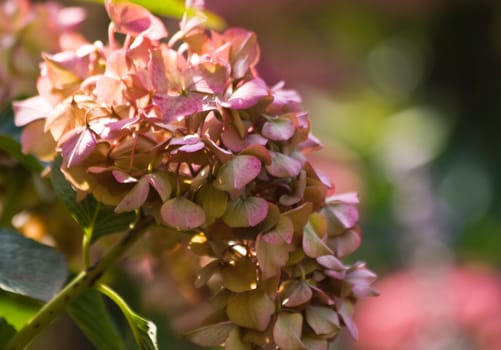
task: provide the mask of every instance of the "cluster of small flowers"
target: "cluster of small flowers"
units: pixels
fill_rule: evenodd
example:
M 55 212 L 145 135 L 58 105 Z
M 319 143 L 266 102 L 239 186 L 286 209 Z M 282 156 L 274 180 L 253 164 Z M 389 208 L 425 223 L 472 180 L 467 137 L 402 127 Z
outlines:
M 0 5 L 0 107 L 4 107 L 12 99 L 23 95 L 28 96 L 36 93 L 35 83 L 39 73 L 38 65 L 41 60 L 39 52 L 55 52 L 76 47 L 82 43 L 83 39 L 76 31 L 77 27 L 85 19 L 85 12 L 79 8 L 64 8 L 53 2 L 33 4 L 28 0 L 4 0 Z
M 348 267 L 340 260 L 358 248 L 362 236 L 358 228 L 357 195 L 350 194 L 327 197 L 329 183 L 306 160 L 304 153 L 320 146 L 310 132 L 310 122 L 297 93 L 278 84 L 270 88 L 259 76 L 256 67 L 260 53 L 255 34 L 233 27 L 220 34 L 204 27 L 203 1 L 188 1 L 188 10 L 180 23 L 180 30 L 169 38 L 163 23 L 140 6 L 130 3 L 107 1 L 106 8 L 111 20 L 108 47 L 98 42 L 44 57 L 41 76 L 38 81 L 39 95 L 15 104 L 16 124 L 25 126 L 22 137 L 23 149 L 49 161 L 61 155 L 63 172 L 81 198 L 91 194 L 100 202 L 114 206 L 117 213 L 139 209 L 153 216 L 164 226 L 192 234 L 189 246 L 194 253 L 212 258 L 200 271 L 195 285 L 213 291 L 214 313 L 202 327 L 187 334 L 191 340 L 203 345 L 225 345 L 227 349 L 275 348 L 286 349 L 325 349 L 341 328 L 346 327 L 355 338 L 357 332 L 348 312 L 349 305 L 360 297 L 375 294 L 370 285 L 376 277 L 361 262 Z

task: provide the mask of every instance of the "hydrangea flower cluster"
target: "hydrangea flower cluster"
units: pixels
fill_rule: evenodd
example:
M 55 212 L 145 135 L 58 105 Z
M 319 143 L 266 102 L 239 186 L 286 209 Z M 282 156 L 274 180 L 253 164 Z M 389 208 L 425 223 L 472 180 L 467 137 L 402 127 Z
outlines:
M 0 5 L 0 107 L 13 98 L 23 95 L 33 95 L 36 91 L 35 82 L 39 73 L 38 65 L 41 60 L 39 52 L 55 52 L 76 47 L 81 44 L 83 38 L 76 32 L 77 26 L 86 18 L 83 10 L 79 8 L 64 8 L 53 2 L 33 4 L 28 0 L 4 0 Z
M 139 210 L 155 217 L 161 225 L 191 234 L 189 246 L 194 253 L 212 259 L 199 272 L 196 286 L 210 289 L 215 312 L 202 327 L 187 334 L 192 341 L 204 345 L 225 345 L 226 349 L 326 349 L 343 326 L 356 338 L 357 332 L 348 310 L 357 298 L 375 294 L 371 286 L 376 276 L 361 263 L 347 265 L 340 260 L 357 249 L 361 240 L 355 194 L 327 196 L 330 183 L 306 161 L 305 153 L 320 145 L 310 131 L 310 122 L 297 93 L 279 84 L 270 87 L 260 78 L 256 67 L 260 54 L 255 34 L 233 27 L 220 34 L 204 27 L 203 1 L 188 1 L 188 11 L 180 23 L 180 29 L 170 37 L 161 21 L 142 7 L 130 3 L 107 1 L 106 8 L 111 20 L 108 45 L 97 42 L 51 55 L 45 54 L 38 86 L 39 95 L 15 104 L 16 124 L 24 127 L 22 138 L 23 149 L 49 161 L 60 155 L 62 159 L 61 169 L 81 199 L 91 194 L 100 202 L 114 206 L 117 213 Z

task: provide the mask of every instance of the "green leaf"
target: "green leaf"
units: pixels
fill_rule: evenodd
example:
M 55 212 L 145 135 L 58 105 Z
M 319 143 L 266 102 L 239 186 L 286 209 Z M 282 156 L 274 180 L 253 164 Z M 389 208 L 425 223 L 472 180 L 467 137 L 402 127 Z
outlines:
M 197 272 L 197 277 L 195 281 L 195 288 L 199 288 L 207 284 L 207 283 L 214 274 L 215 273 L 219 270 L 219 262 L 218 260 L 214 260 L 203 267 Z
M 294 230 L 296 232 L 302 232 L 305 225 L 307 224 L 309 216 L 313 210 L 312 203 L 306 202 L 299 206 L 284 213 L 283 215 L 287 216 L 291 220 L 293 224 Z
M 7 343 L 16 333 L 16 331 L 14 327 L 7 322 L 4 318 L 0 318 L 0 348 L 4 349 L 4 347 Z
M 310 301 L 312 297 L 312 291 L 307 282 L 293 281 L 286 286 L 283 298 L 282 305 L 286 307 L 295 307 L 306 303 Z
M 128 322 L 139 350 L 158 350 L 157 337 L 157 328 L 154 323 L 140 316 L 130 309 L 126 302 L 115 291 L 108 287 L 103 285 L 99 285 L 98 290 L 110 298 L 120 309 Z
M 230 333 L 225 343 L 225 350 L 252 350 L 252 346 L 248 343 L 243 342 L 241 335 L 240 329 L 236 328 L 230 332 Z
M 275 342 L 281 349 L 286 350 L 296 350 L 305 349 L 305 347 L 301 340 L 301 336 L 303 319 L 302 315 L 299 313 L 295 313 L 281 312 L 278 316 L 273 329 L 273 335 Z
M 0 211 L 0 226 L 9 226 L 14 215 L 18 213 L 19 209 L 19 203 L 21 198 L 21 194 L 29 184 L 28 183 L 31 179 L 31 174 L 29 171 L 19 167 L 16 167 L 4 170 L 3 184 L 8 184 L 5 189 L 2 195 L 2 207 Z
M 132 222 L 135 220 L 136 216 L 134 212 L 131 212 L 118 214 L 114 212 L 114 208 L 110 206 L 105 206 L 100 204 L 96 202 L 96 214 L 94 218 L 93 225 L 89 226 L 88 231 L 92 230 L 91 242 L 93 242 L 105 235 L 125 231 L 129 229 Z
M 182 18 L 183 15 L 186 9 L 184 5 L 184 1 L 180 0 L 165 0 L 161 1 L 155 0 L 132 0 L 131 2 L 138 4 L 159 15 L 178 18 Z M 224 28 L 225 24 L 224 20 L 220 17 L 213 13 L 209 11 L 204 11 L 204 13 L 207 17 L 207 26 L 212 28 L 219 29 Z M 103 3 L 103 0 L 82 0 L 84 1 L 98 3 Z
M 269 206 L 267 201 L 265 199 L 257 197 L 248 197 L 246 198 L 238 198 L 235 200 L 229 202 L 225 213 L 222 218 L 227 225 L 231 227 L 254 227 L 265 219 L 268 213 Z
M 118 214 L 114 212 L 114 207 L 102 205 L 101 203 L 97 202 L 95 198 L 89 195 L 79 202 L 77 200 L 76 194 L 60 169 L 62 160 L 59 158 L 52 164 L 52 182 L 57 196 L 61 198 L 73 217 L 82 228 L 89 242 L 93 242 L 105 235 L 124 231 L 128 229 L 130 224 L 135 220 L 135 212 L 130 212 L 122 213 Z
M 251 290 L 256 287 L 257 283 L 257 277 L 256 266 L 251 260 L 244 258 L 236 260 L 234 264 L 229 264 L 221 268 L 221 274 L 222 280 L 224 287 L 228 289 L 233 292 L 237 293 L 246 291 Z
M 66 310 L 73 320 L 92 343 L 98 350 L 120 350 L 125 349 L 123 342 L 116 328 L 103 300 L 101 295 L 95 289 L 90 289 L 83 294 L 67 306 Z
M 157 328 L 155 324 L 151 321 L 141 317 L 136 314 L 131 314 L 130 317 L 134 325 L 135 331 L 135 338 L 138 346 L 140 350 L 158 350 L 157 339 Z
M 272 244 L 267 242 L 262 234 L 259 234 L 256 240 L 256 251 L 257 259 L 259 263 L 259 267 L 262 272 L 262 278 L 266 279 L 280 274 L 282 267 L 286 265 L 289 257 L 289 252 L 294 249 L 293 247 L 282 243 L 276 244 Z
M 133 327 L 133 331 L 135 338 L 137 344 L 140 350 L 158 350 L 157 339 L 157 328 L 155 324 L 151 321 L 141 317 L 134 313 L 132 313 L 128 316 L 131 320 L 131 327 Z
M 328 341 L 326 340 L 306 337 L 302 339 L 304 345 L 306 349 L 311 350 L 328 350 Z
M 215 188 L 210 184 L 208 184 L 202 187 L 201 187 L 197 194 L 196 199 L 197 203 L 202 206 L 209 222 L 213 219 L 221 217 L 224 213 L 226 209 L 228 201 L 228 196 L 226 192 L 220 191 Z
M 308 323 L 313 330 L 317 335 L 327 335 L 331 336 L 337 332 L 341 328 L 340 324 L 340 320 L 338 314 L 332 309 L 327 307 L 319 306 L 309 306 L 306 310 L 306 319 Z
M 21 139 L 20 138 L 21 128 L 15 126 L 14 119 L 14 112 L 12 106 L 12 101 L 4 101 L 4 103 L 0 103 L 0 133 L 8 135 L 17 140 Z
M 227 339 L 230 332 L 236 327 L 234 323 L 230 321 L 225 321 L 219 323 L 213 324 L 195 329 L 186 333 L 185 335 L 187 339 L 196 344 L 204 346 L 218 346 L 222 344 Z
M 275 306 L 273 300 L 262 290 L 257 289 L 255 290 L 234 294 L 229 299 L 226 312 L 230 320 L 238 325 L 243 327 L 255 329 L 259 331 L 264 331 L 270 322 L 271 316 L 275 311 Z
M 306 255 L 313 258 L 317 258 L 321 256 L 334 254 L 333 252 L 321 238 L 316 234 L 314 229 L 311 223 L 308 223 L 304 228 L 302 244 L 303 245 L 303 249 Z
M 22 153 L 20 144 L 8 136 L 0 134 L 0 149 L 3 150 L 18 160 L 22 166 L 34 173 L 38 173 L 42 171 L 43 167 L 37 159 L 31 155 Z
M 0 290 L 0 317 L 4 318 L 17 330 L 21 329 L 38 311 L 42 305 L 39 301 L 20 295 Z
M 56 294 L 66 281 L 68 269 L 63 255 L 51 248 L 30 239 L 25 238 L 20 234 L 10 230 L 0 229 L 0 289 L 27 296 L 40 300 L 46 301 L 52 298 Z

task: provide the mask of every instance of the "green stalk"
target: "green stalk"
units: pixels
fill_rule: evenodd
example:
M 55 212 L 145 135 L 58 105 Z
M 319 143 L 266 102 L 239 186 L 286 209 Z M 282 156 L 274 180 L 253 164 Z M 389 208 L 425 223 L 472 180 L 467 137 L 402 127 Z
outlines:
M 99 260 L 94 264 L 81 272 L 69 283 L 52 299 L 44 305 L 32 319 L 9 341 L 4 350 L 22 350 L 26 348 L 36 336 L 37 336 L 59 316 L 64 310 L 67 305 L 79 297 L 84 291 L 95 286 L 104 273 L 136 242 L 140 239 L 153 222 L 152 218 L 144 218 L 137 223 L 132 229 L 128 231 L 119 243 L 113 247 Z

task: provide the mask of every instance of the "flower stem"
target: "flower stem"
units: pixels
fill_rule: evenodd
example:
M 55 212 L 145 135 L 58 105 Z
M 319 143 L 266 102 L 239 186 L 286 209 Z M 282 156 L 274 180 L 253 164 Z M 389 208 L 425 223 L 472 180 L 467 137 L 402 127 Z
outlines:
M 91 266 L 82 271 L 58 293 L 55 297 L 45 304 L 31 320 L 9 341 L 4 350 L 22 350 L 26 348 L 36 336 L 37 336 L 61 314 L 66 306 L 80 296 L 84 291 L 95 286 L 104 273 L 142 236 L 154 221 L 150 218 L 144 218 L 139 220 L 133 228 L 127 232 L 120 242 L 109 250 L 103 257 Z

